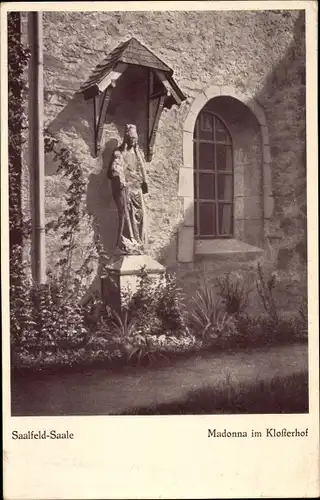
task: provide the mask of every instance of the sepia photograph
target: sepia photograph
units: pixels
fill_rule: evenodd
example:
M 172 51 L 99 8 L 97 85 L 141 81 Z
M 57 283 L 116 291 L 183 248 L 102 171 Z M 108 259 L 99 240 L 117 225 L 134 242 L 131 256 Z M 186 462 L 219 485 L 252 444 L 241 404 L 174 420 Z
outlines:
M 309 410 L 308 379 L 308 334 L 306 144 L 306 89 L 305 10 L 189 10 L 63 11 L 63 3 L 58 10 L 7 12 L 8 74 L 8 165 L 10 241 L 10 351 L 11 417 L 130 415 L 307 414 Z
M 318 256 L 317 3 L 312 1 L 236 1 L 5 2 L 1 6 L 1 249 L 4 499 L 11 500 L 246 498 L 314 498 L 319 496 L 319 399 Z

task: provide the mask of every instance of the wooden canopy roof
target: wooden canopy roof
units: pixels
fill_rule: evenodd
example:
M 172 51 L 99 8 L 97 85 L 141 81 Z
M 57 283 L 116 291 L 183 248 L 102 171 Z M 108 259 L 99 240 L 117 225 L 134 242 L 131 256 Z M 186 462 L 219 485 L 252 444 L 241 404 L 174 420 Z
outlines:
M 162 61 L 158 57 L 135 38 L 131 38 L 118 46 L 100 63 L 96 67 L 90 76 L 82 85 L 78 93 L 83 93 L 86 100 L 93 97 L 99 93 L 105 91 L 107 87 L 120 76 L 127 69 L 128 65 L 133 65 L 148 68 L 156 75 L 163 85 L 164 91 L 168 97 L 166 100 L 165 107 L 171 107 L 172 104 L 180 104 L 186 98 L 172 77 L 174 71 Z

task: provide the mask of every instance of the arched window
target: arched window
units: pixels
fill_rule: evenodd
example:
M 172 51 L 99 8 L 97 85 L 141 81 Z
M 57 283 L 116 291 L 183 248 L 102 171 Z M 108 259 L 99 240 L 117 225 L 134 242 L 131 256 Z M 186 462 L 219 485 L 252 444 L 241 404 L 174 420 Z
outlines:
M 234 233 L 233 224 L 233 153 L 231 136 L 223 122 L 217 115 L 205 109 L 199 113 L 194 130 L 194 170 L 195 234 L 195 238 L 232 238 Z

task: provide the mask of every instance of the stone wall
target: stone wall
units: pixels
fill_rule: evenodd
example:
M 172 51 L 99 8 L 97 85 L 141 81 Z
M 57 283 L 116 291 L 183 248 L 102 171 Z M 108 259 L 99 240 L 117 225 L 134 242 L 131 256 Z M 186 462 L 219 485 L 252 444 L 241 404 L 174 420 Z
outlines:
M 210 109 L 223 119 L 229 130 L 233 140 L 234 162 L 234 198 L 235 238 L 255 246 L 260 247 L 264 247 L 263 220 L 262 208 L 263 204 L 262 181 L 262 147 L 260 133 L 260 128 L 256 118 L 250 110 L 242 103 L 233 98 L 224 96 L 218 97 L 209 102 L 206 108 Z
M 119 79 L 104 126 L 101 155 L 97 159 L 93 158 L 92 103 L 75 94 L 99 62 L 120 43 L 132 37 L 136 37 L 174 70 L 174 78 L 187 98 L 180 107 L 174 106 L 162 114 L 156 139 L 154 157 L 147 167 L 149 179 L 149 194 L 145 196 L 148 212 L 151 254 L 171 269 L 177 268 L 177 234 L 183 218 L 183 202 L 177 195 L 179 170 L 183 164 L 182 149 L 183 124 L 194 99 L 205 88 L 213 84 L 233 87 L 242 92 L 248 91 L 264 109 L 269 129 L 271 157 L 272 184 L 275 203 L 274 215 L 262 230 L 260 217 L 253 213 L 252 205 L 255 197 L 259 207 L 259 171 L 246 170 L 245 184 L 247 192 L 251 192 L 242 211 L 243 218 L 238 217 L 237 230 L 244 240 L 266 248 L 265 259 L 280 269 L 302 276 L 306 260 L 305 229 L 306 214 L 305 185 L 304 44 L 304 15 L 299 11 L 241 11 L 175 12 L 43 12 L 44 33 L 45 121 L 50 130 L 58 136 L 61 145 L 66 145 L 81 163 L 88 185 L 86 199 L 87 212 L 93 216 L 95 224 L 93 231 L 84 226 L 79 236 L 79 248 L 92 240 L 93 232 L 99 232 L 107 250 L 111 252 L 115 230 L 115 213 L 106 172 L 112 149 L 121 141 L 125 122 L 137 123 L 141 144 L 145 147 L 146 119 L 145 115 L 146 99 L 145 82 L 132 86 L 140 77 L 138 69 Z M 244 164 L 251 165 L 260 161 L 259 138 L 253 117 L 247 114 L 247 129 L 241 137 L 235 128 L 241 129 L 241 121 L 231 120 L 231 133 L 237 137 L 236 157 L 238 174 Z M 48 221 L 56 219 L 63 208 L 66 186 L 47 157 L 46 198 L 46 216 Z M 53 265 L 58 253 L 60 244 L 57 235 L 50 235 L 47 242 L 47 257 L 49 265 Z M 196 263 L 190 266 L 195 274 L 223 268 L 212 262 L 206 268 Z M 227 113 L 225 102 L 220 101 L 220 112 Z M 81 264 L 81 251 L 74 266 Z M 241 104 L 237 103 L 233 111 L 235 115 Z M 251 152 L 245 147 L 251 139 Z M 227 259 L 225 269 L 231 268 Z

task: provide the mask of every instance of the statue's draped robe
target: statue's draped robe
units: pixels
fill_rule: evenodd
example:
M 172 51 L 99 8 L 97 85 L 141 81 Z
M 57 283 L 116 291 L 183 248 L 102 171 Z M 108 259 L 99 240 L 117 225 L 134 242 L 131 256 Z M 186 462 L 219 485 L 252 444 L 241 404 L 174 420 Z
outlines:
M 118 209 L 118 233 L 116 250 L 128 254 L 143 254 L 146 249 L 146 213 L 141 186 L 143 179 L 141 164 L 142 159 L 140 151 L 138 155 L 133 148 L 121 150 L 121 148 L 114 151 L 112 161 L 109 170 L 108 175 L 112 183 L 112 191 L 113 197 Z

